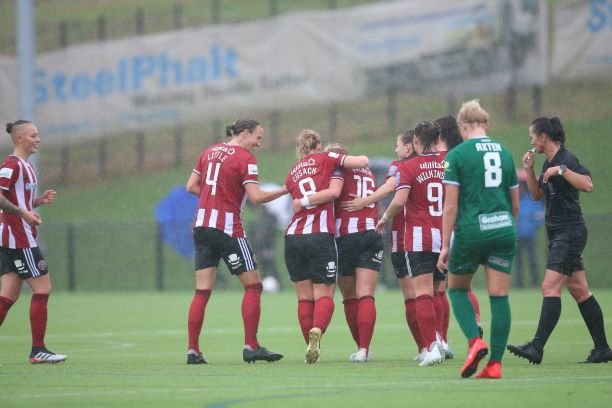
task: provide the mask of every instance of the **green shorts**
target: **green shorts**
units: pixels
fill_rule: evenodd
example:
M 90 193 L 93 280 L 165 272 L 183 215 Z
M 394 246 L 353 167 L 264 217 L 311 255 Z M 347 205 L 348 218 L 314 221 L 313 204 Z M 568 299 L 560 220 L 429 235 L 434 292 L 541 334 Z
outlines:
M 511 272 L 517 244 L 515 234 L 506 234 L 506 235 L 495 237 L 494 239 L 489 237 L 480 239 L 460 239 L 456 237 L 453 242 L 450 253 L 448 268 L 450 272 L 456 275 L 466 275 L 475 273 L 478 268 L 481 264 L 501 272 L 507 273 Z

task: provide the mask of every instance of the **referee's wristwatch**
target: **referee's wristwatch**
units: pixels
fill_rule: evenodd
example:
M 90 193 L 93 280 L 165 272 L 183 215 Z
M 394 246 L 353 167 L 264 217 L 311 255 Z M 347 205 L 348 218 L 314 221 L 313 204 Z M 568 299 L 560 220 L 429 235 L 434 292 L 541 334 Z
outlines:
M 567 170 L 567 166 L 563 164 L 561 166 L 560 164 L 558 171 L 558 175 L 562 176 L 566 171 Z

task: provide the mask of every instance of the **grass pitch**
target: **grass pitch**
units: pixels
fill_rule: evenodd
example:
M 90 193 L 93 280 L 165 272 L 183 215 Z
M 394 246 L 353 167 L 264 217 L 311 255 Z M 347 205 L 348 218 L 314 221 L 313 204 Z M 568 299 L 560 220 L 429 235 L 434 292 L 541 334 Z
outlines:
M 31 366 L 28 362 L 30 339 L 28 318 L 29 297 L 26 292 L 11 311 L 0 330 L 0 407 L 135 407 L 274 407 L 278 406 L 381 407 L 403 406 L 426 407 L 571 407 L 576 406 L 609 407 L 612 400 L 612 364 L 582 365 L 576 362 L 587 356 L 592 344 L 579 312 L 569 295 L 564 295 L 562 317 L 546 348 L 543 365 L 535 366 L 505 353 L 502 381 L 461 379 L 458 373 L 467 349 L 465 341 L 452 315 L 449 338 L 457 357 L 439 366 L 421 368 L 412 360 L 416 350 L 404 319 L 404 309 L 400 293 L 394 290 L 376 294 L 378 318 L 372 345 L 374 361 L 359 365 L 348 362 L 348 355 L 356 350 L 344 319 L 341 301 L 336 297 L 336 312 L 322 343 L 321 364 L 304 365 L 304 342 L 299 331 L 294 293 L 264 294 L 262 301 L 262 317 L 259 335 L 261 344 L 286 355 L 279 363 L 242 363 L 243 330 L 240 315 L 241 292 L 214 292 L 207 309 L 201 344 L 210 364 L 190 367 L 185 364 L 187 310 L 192 296 L 191 292 L 55 294 L 51 297 L 47 345 L 51 350 L 70 355 L 64 364 Z M 513 320 L 510 342 L 519 343 L 528 340 L 534 334 L 542 298 L 537 290 L 515 291 L 511 293 Z M 611 329 L 612 291 L 599 289 L 595 293 L 607 317 L 608 335 Z M 489 325 L 488 300 L 484 292 L 479 291 L 486 341 Z

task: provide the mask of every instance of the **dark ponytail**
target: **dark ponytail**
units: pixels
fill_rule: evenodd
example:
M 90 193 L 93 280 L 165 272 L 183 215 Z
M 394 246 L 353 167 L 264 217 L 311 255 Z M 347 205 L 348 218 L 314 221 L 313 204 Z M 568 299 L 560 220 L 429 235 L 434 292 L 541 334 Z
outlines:
M 430 121 L 424 121 L 418 123 L 415 127 L 414 132 L 414 136 L 418 138 L 423 146 L 423 153 L 433 152 L 433 147 L 435 146 L 440 135 L 440 126 L 436 122 Z
M 448 116 L 440 117 L 434 121 L 440 126 L 440 137 L 446 144 L 447 148 L 449 151 L 463 141 L 460 132 L 457 122 L 456 118 L 451 115 L 446 115 Z
M 18 126 L 25 124 L 29 124 L 32 122 L 25 120 L 18 120 L 12 123 L 7 123 L 6 126 L 6 132 L 10 134 L 12 134 L 13 129 L 14 129 Z
M 252 132 L 261 124 L 254 119 L 247 117 L 240 117 L 231 125 L 226 127 L 226 137 L 235 137 L 241 133 L 245 130 Z
M 536 135 L 545 134 L 549 136 L 552 141 L 560 143 L 561 147 L 565 145 L 565 133 L 563 127 L 559 118 L 557 117 L 550 118 L 541 117 L 534 120 L 531 124 L 533 130 Z

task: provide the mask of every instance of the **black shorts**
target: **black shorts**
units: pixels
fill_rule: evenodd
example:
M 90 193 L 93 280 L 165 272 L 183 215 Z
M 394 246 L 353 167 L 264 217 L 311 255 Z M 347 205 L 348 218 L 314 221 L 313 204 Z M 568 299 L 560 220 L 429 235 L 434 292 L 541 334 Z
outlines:
M 549 242 L 548 246 L 549 252 L 547 263 L 547 268 L 571 277 L 573 272 L 584 270 L 583 260 L 581 255 L 586 245 L 588 237 L 588 232 L 585 224 L 579 224 L 577 225 L 569 225 L 556 228 L 547 228 L 547 233 Z
M 433 252 L 406 252 L 406 260 L 408 267 L 409 276 L 414 277 L 424 275 L 429 273 L 433 273 L 433 281 L 445 281 L 445 275 L 438 270 L 436 265 L 439 257 L 439 253 Z
M 391 260 L 395 276 L 399 279 L 408 276 L 407 260 L 404 252 L 391 252 Z
M 295 235 L 285 235 L 285 262 L 291 281 L 296 282 L 307 280 L 311 280 L 314 284 L 333 284 L 336 282 L 337 266 L 337 253 L 335 240 L 332 234 L 322 233 L 317 234 Z
M 14 249 L 0 247 L 0 276 L 9 273 L 17 273 L 19 277 L 23 280 L 45 275 L 48 273 L 48 267 L 46 262 L 39 247 Z
M 194 227 L 193 233 L 195 248 L 195 270 L 205 269 L 211 267 L 218 267 L 221 257 L 233 275 L 240 275 L 245 272 L 255 270 L 257 266 L 255 255 L 246 238 L 238 238 L 232 237 L 215 228 L 205 227 Z
M 354 276 L 356 268 L 361 268 L 373 270 L 378 272 L 381 266 L 384 246 L 382 236 L 373 230 L 363 232 L 353 233 L 343 236 L 337 238 L 336 241 L 338 249 L 338 271 L 341 276 Z

